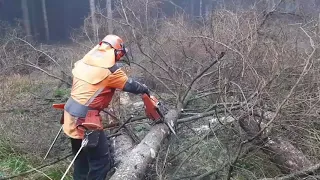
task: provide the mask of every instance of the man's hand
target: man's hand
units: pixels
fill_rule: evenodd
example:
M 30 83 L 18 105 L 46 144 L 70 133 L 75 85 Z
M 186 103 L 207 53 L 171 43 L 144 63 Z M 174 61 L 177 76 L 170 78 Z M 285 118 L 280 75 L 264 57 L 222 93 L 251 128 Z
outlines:
M 148 87 L 144 84 L 141 85 L 145 88 L 144 93 L 148 95 L 150 98 L 150 91 Z

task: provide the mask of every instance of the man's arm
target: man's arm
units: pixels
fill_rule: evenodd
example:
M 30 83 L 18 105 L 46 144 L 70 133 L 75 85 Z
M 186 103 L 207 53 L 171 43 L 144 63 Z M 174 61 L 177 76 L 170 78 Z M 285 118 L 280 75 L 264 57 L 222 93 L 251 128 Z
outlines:
M 132 93 L 137 94 L 141 94 L 145 93 L 149 95 L 150 97 L 150 92 L 147 86 L 143 84 L 141 84 L 137 81 L 133 80 L 132 78 L 128 78 L 128 79 L 125 84 L 124 88 L 122 89 L 123 91 Z
M 127 76 L 123 70 L 122 71 L 116 63 L 113 67 L 109 68 L 112 74 L 107 77 L 109 83 L 108 84 L 109 87 L 120 89 L 126 92 L 129 92 L 135 94 L 141 94 L 146 93 L 149 95 L 150 93 L 148 88 L 146 85 L 142 84 Z

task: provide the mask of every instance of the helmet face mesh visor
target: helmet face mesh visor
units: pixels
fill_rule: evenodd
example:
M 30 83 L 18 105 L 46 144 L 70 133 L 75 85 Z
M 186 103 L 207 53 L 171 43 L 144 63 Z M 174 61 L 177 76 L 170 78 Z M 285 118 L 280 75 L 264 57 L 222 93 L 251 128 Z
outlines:
M 118 49 L 114 50 L 116 51 L 116 60 L 120 60 L 120 58 L 124 56 L 124 54 L 125 56 L 127 52 L 127 48 L 125 48 L 124 44 L 121 43 L 121 45 L 120 43 L 121 49 L 116 50 Z
M 122 58 L 121 61 L 122 61 L 128 65 L 130 66 L 131 64 L 130 60 L 128 56 L 129 49 L 127 48 L 123 45 L 122 44 L 122 49 L 119 51 L 121 51 L 120 54 L 119 58 L 120 57 L 120 58 L 124 56 L 127 58 Z M 117 59 L 119 60 L 121 59 Z

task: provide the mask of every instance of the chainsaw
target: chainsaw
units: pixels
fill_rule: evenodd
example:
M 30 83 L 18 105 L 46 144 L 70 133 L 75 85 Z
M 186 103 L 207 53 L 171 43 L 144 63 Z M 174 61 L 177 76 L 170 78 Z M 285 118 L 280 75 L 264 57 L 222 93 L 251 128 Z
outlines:
M 168 123 L 170 122 L 165 121 L 165 117 L 164 117 L 167 113 L 168 112 L 168 108 L 154 96 L 150 96 L 147 94 L 143 94 L 142 97 L 144 104 L 145 113 L 148 118 L 152 120 L 156 123 L 160 123 L 164 122 L 169 128 L 172 133 L 176 136 L 177 136 L 173 126 L 175 125 L 173 124 Z

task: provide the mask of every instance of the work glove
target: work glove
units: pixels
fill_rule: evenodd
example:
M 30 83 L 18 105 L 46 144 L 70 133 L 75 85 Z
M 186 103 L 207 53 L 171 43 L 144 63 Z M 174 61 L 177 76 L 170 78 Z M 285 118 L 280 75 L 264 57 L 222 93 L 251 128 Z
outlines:
M 141 85 L 145 88 L 143 93 L 147 94 L 150 98 L 150 91 L 148 87 L 144 84 Z
M 150 95 L 150 91 L 148 87 L 144 84 L 140 83 L 139 82 L 134 80 L 131 78 L 129 78 L 125 85 L 123 89 L 123 91 L 132 93 L 137 94 L 144 94 L 144 93 L 148 95 L 149 97 Z

